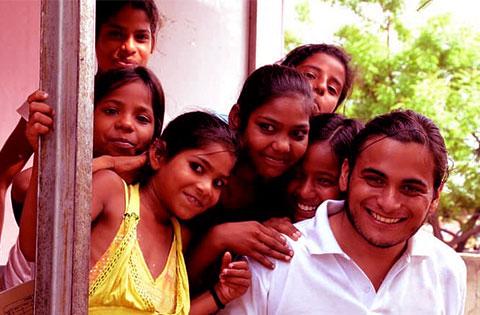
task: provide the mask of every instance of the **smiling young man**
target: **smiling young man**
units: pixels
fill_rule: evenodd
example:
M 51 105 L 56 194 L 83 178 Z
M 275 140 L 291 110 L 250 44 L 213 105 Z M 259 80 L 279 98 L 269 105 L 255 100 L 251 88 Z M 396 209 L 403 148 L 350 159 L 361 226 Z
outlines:
M 347 193 L 346 201 L 326 201 L 318 208 L 315 218 L 296 224 L 303 236 L 296 242 L 289 242 L 295 253 L 290 263 L 276 261 L 276 268 L 272 271 L 252 262 L 252 286 L 242 298 L 231 303 L 225 310 L 226 314 L 453 314 L 463 314 L 466 288 L 466 268 L 460 257 L 450 248 L 427 232 L 419 230 L 427 218 L 437 207 L 441 190 L 448 173 L 447 154 L 442 136 L 432 121 L 412 111 L 397 111 L 376 118 L 367 124 L 355 139 L 348 162 L 343 164 L 339 187 Z

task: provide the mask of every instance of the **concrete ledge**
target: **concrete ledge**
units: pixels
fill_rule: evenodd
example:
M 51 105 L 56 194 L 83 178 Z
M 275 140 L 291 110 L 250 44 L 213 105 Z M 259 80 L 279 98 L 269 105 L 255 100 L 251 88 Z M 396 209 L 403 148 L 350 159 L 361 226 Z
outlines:
M 465 315 L 476 315 L 480 314 L 480 254 L 474 254 L 460 253 L 466 264 L 467 268 L 467 293 L 466 302 Z

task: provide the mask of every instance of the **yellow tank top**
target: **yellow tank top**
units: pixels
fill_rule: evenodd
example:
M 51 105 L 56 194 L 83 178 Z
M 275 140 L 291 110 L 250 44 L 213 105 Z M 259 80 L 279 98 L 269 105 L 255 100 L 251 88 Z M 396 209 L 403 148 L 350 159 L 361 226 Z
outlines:
M 181 231 L 178 221 L 172 217 L 174 236 L 165 267 L 156 280 L 153 278 L 143 256 L 137 237 L 137 225 L 140 219 L 140 204 L 138 184 L 129 186 L 125 184 L 126 198 L 126 204 L 124 218 L 114 239 L 107 250 L 90 271 L 89 280 L 89 314 L 189 314 L 190 304 L 188 282 L 185 264 L 182 252 Z

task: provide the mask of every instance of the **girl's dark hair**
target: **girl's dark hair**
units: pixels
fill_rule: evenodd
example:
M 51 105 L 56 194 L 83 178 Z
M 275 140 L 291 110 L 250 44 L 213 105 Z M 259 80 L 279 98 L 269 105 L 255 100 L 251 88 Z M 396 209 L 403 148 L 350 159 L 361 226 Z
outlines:
M 238 150 L 238 142 L 234 132 L 230 128 L 226 122 L 214 114 L 200 111 L 195 111 L 180 115 L 169 123 L 163 132 L 161 138 L 165 144 L 164 153 L 167 159 L 171 158 L 185 150 L 193 149 L 197 149 L 213 143 L 217 143 L 223 145 L 227 150 L 232 152 L 236 157 Z
M 150 23 L 150 28 L 153 38 L 155 38 L 155 35 L 160 22 L 159 13 L 154 0 L 96 0 L 96 39 L 98 39 L 99 32 L 102 25 L 106 23 L 109 19 L 119 13 L 124 7 L 129 6 L 134 9 L 136 9 L 144 11 Z
M 309 141 L 309 145 L 318 142 L 327 141 L 336 157 L 340 167 L 344 160 L 347 159 L 351 150 L 352 143 L 355 137 L 363 127 L 362 123 L 354 119 L 349 119 L 339 114 L 331 113 L 326 113 L 315 116 L 311 118 L 310 122 Z
M 448 176 L 448 163 L 447 152 L 444 140 L 437 126 L 428 118 L 411 110 L 397 110 L 390 113 L 378 116 L 366 124 L 364 129 L 362 129 L 354 140 L 351 153 L 349 157 L 349 164 L 350 170 L 353 170 L 356 160 L 362 151 L 366 149 L 365 144 L 371 138 L 378 137 L 375 143 L 386 138 L 391 138 L 404 143 L 414 142 L 426 146 L 432 154 L 434 162 L 434 188 L 437 189 L 445 182 Z
M 294 97 L 301 96 L 304 100 L 305 110 L 310 114 L 313 107 L 313 100 L 312 91 L 307 79 L 297 71 L 291 68 L 278 65 L 266 65 L 256 70 L 248 76 L 244 84 L 237 102 L 239 109 L 239 132 L 242 133 L 246 128 L 250 114 L 266 103 L 279 97 L 289 96 Z
M 346 97 L 350 94 L 354 79 L 354 71 L 350 65 L 351 57 L 346 53 L 344 49 L 338 46 L 327 44 L 308 44 L 306 45 L 298 46 L 287 54 L 281 62 L 281 65 L 292 67 L 296 67 L 308 58 L 315 54 L 322 53 L 326 54 L 335 58 L 343 64 L 345 71 L 345 82 L 339 97 L 337 105 L 335 109 L 344 101 Z
M 158 79 L 153 72 L 142 66 L 133 67 L 114 69 L 105 72 L 99 73 L 95 76 L 94 99 L 94 107 L 96 107 L 99 101 L 117 89 L 129 83 L 140 81 L 149 89 L 151 97 L 153 113 L 154 113 L 154 138 L 158 138 L 160 136 L 163 125 L 165 106 L 165 99 L 162 87 Z

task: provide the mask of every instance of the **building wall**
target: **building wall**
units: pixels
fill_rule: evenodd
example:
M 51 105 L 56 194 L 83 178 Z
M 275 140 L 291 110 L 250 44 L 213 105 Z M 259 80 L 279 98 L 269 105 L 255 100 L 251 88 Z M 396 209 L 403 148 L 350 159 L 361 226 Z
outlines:
M 158 74 L 166 92 L 167 107 L 166 111 L 167 119 L 171 119 L 182 112 L 199 108 L 209 108 L 226 115 L 237 98 L 244 80 L 248 74 L 248 60 L 253 57 L 256 67 L 280 60 L 283 53 L 282 11 L 283 1 L 260 0 L 256 1 L 242 0 L 235 1 L 223 0 L 193 0 L 185 1 L 157 0 L 158 6 L 164 16 L 164 24 L 159 33 L 156 51 L 149 66 Z M 255 55 L 250 55 L 249 34 L 252 22 L 256 23 Z M 250 5 L 257 5 L 255 21 L 250 21 Z
M 480 254 L 462 254 L 461 255 L 465 262 L 467 267 L 467 293 L 466 302 L 465 315 L 476 315 L 480 314 Z
M 40 5 L 40 0 L 17 1 L 13 0 L 1 0 L 0 5 L 0 42 L 2 46 L 0 50 L 0 97 L 2 104 L 0 130 L 0 144 L 2 145 L 17 123 L 19 118 L 15 110 L 18 106 L 24 102 L 29 94 L 39 87 L 39 71 Z M 7 192 L 4 227 L 0 240 L 0 264 L 4 264 L 11 246 L 15 242 L 18 232 L 18 228 L 13 217 L 10 201 L 10 193 Z
M 252 57 L 255 65 L 260 65 L 278 60 L 282 54 L 282 1 L 260 0 L 255 1 L 243 0 L 156 0 L 159 9 L 163 16 L 163 27 L 159 30 L 155 52 L 148 66 L 160 77 L 166 96 L 166 122 L 181 113 L 196 109 L 207 109 L 226 115 L 237 98 L 244 80 L 248 73 L 248 60 Z M 15 110 L 39 84 L 40 0 L 0 0 L 0 41 L 2 45 L 0 52 L 0 96 L 3 102 L 3 108 L 0 129 L 0 145 L 2 145 L 19 120 Z M 0 241 L 0 265 L 5 263 L 9 249 L 17 237 L 18 231 L 11 209 L 8 192 L 3 234 Z M 258 5 L 257 17 L 253 17 L 259 31 L 256 53 L 251 56 L 249 46 L 250 16 L 250 5 Z

